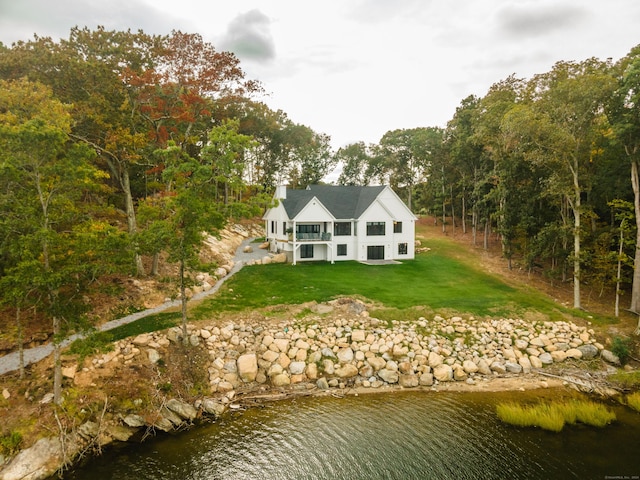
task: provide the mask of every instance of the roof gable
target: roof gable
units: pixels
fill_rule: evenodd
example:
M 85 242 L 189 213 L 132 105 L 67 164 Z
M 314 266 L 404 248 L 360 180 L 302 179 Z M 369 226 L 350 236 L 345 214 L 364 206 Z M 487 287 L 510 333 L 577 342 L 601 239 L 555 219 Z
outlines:
M 386 187 L 382 186 L 343 186 L 321 185 L 313 185 L 304 190 L 287 190 L 287 197 L 281 201 L 290 219 L 295 218 L 314 197 L 331 213 L 335 219 L 352 219 L 359 218 L 366 209 L 375 201 L 378 196 Z

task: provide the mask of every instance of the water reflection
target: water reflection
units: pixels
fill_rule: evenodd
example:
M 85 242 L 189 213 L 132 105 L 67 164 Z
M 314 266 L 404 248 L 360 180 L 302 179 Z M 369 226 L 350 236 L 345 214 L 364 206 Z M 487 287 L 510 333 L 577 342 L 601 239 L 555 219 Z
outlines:
M 253 479 L 275 480 L 302 479 L 531 479 L 604 478 L 608 475 L 638 475 L 640 471 L 638 451 L 640 436 L 640 416 L 620 407 L 615 409 L 620 421 L 603 430 L 586 427 L 571 427 L 559 434 L 532 429 L 516 429 L 500 424 L 495 414 L 495 404 L 515 396 L 519 399 L 535 399 L 548 391 L 485 394 L 423 393 L 376 394 L 343 398 L 308 398 L 271 404 L 177 436 L 167 436 L 146 444 L 111 453 L 70 474 L 65 478 L 94 480 L 111 479 Z

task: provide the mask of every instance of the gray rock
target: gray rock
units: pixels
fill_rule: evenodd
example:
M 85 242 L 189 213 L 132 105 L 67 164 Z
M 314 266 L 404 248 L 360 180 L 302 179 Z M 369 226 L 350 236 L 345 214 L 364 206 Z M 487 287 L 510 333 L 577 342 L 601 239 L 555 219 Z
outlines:
M 620 361 L 619 357 L 609 350 L 603 349 L 600 354 L 602 359 L 607 362 L 616 365 L 620 365 Z
M 550 353 L 546 352 L 543 353 L 538 356 L 539 359 L 543 365 L 549 365 L 553 363 L 553 358 Z
M 586 345 L 581 345 L 576 348 L 582 352 L 582 358 L 585 359 L 590 359 L 594 358 L 598 355 L 599 349 L 593 345 L 589 344 L 584 344 Z
M 160 414 L 161 414 L 163 419 L 167 420 L 175 427 L 179 427 L 185 423 L 183 419 L 179 415 L 165 407 L 160 410 Z
M 21 451 L 9 464 L 2 472 L 2 480 L 8 480 L 39 479 L 48 478 L 56 472 L 60 466 L 63 459 L 63 455 L 62 446 L 58 438 L 49 437 L 40 439 L 31 447 Z
M 133 428 L 122 425 L 114 425 L 112 424 L 107 426 L 107 435 L 117 441 L 121 442 L 125 442 L 130 440 L 133 435 L 137 432 L 137 428 Z
M 128 426 L 130 427 L 137 428 L 142 427 L 146 425 L 144 418 L 139 415 L 135 414 L 130 414 L 123 418 L 123 422 Z
M 304 373 L 306 367 L 306 363 L 303 361 L 293 361 L 289 366 L 290 373 L 293 375 L 298 375 Z
M 332 359 L 337 359 L 336 355 L 334 353 L 330 348 L 326 347 L 321 350 L 322 357 L 324 357 Z
M 397 372 L 398 371 L 395 371 L 384 368 L 385 369 L 382 369 L 377 372 L 377 376 L 382 380 L 390 384 L 394 384 L 398 382 L 399 380 L 399 376 Z
M 171 399 L 166 403 L 166 407 L 173 412 L 183 419 L 191 421 L 195 419 L 197 415 L 197 410 L 191 405 L 185 402 L 175 399 Z
M 499 374 L 505 374 L 507 370 L 506 369 L 505 365 L 500 362 L 494 361 L 490 366 L 491 371 L 496 373 Z
M 322 377 L 317 380 L 316 385 L 320 390 L 325 390 L 329 389 L 329 385 L 326 378 L 324 377 Z
M 217 417 L 221 415 L 225 412 L 226 408 L 224 404 L 214 400 L 210 398 L 205 398 L 202 402 L 201 408 L 205 413 L 209 415 L 213 415 Z
M 150 363 L 155 364 L 159 361 L 161 357 L 157 350 L 150 348 L 147 352 Z
M 164 417 L 161 416 L 154 422 L 153 427 L 165 432 L 170 432 L 174 429 L 174 424 L 168 419 Z
M 78 432 L 84 439 L 89 440 L 97 437 L 100 431 L 100 426 L 97 422 L 87 421 L 78 428 Z
M 505 368 L 507 372 L 512 373 L 522 373 L 523 369 L 523 368 L 520 364 L 513 362 L 509 361 L 505 363 Z

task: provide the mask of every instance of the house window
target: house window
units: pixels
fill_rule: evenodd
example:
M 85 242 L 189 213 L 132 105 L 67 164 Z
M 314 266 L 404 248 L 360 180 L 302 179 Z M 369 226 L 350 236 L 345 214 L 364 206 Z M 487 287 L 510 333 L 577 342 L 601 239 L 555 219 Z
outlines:
M 283 234 L 286 233 L 286 222 L 283 222 L 282 225 L 282 232 Z
M 310 233 L 319 234 L 320 232 L 320 225 L 318 224 L 300 224 L 296 226 L 296 232 L 299 233 Z
M 337 247 L 337 256 L 346 256 L 347 254 L 347 244 L 338 244 Z
M 336 222 L 334 225 L 334 236 L 347 236 L 351 235 L 351 222 Z
M 275 221 L 271 221 L 271 233 L 275 233 L 276 229 L 276 223 Z
M 367 236 L 376 236 L 385 235 L 385 222 L 367 222 Z
M 398 246 L 398 254 L 401 255 L 407 255 L 408 253 L 408 244 L 406 243 L 399 243 Z
M 310 244 L 302 244 L 300 248 L 300 258 L 313 258 L 314 256 L 314 245 Z
M 394 228 L 393 232 L 396 233 L 402 233 L 402 222 L 398 221 L 394 222 Z

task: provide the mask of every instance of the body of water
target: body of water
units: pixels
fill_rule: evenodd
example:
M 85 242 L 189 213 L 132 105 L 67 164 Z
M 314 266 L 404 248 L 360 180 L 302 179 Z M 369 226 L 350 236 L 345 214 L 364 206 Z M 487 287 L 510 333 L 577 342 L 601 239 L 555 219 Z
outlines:
M 246 479 L 257 480 L 448 479 L 537 479 L 587 479 L 640 478 L 640 415 L 624 407 L 609 405 L 617 413 L 618 421 L 603 429 L 579 425 L 566 427 L 560 434 L 534 429 L 519 429 L 502 424 L 496 416 L 495 405 L 503 400 L 535 401 L 548 395 L 558 396 L 564 393 L 541 390 L 532 392 L 470 393 L 422 392 L 297 399 L 274 403 L 229 416 L 215 424 L 198 427 L 184 433 L 159 437 L 146 443 L 115 449 L 68 474 L 63 478 L 78 480 L 158 480 L 223 480 Z

